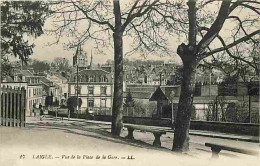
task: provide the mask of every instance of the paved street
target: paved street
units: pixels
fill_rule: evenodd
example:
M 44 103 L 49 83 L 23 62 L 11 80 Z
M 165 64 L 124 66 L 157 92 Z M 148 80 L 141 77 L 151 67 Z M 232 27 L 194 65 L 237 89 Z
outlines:
M 0 127 L 1 138 L 0 145 L 0 163 L 6 165 L 44 165 L 48 164 L 53 165 L 79 165 L 83 164 L 92 165 L 145 165 L 157 165 L 173 163 L 175 165 L 195 165 L 202 166 L 226 164 L 230 163 L 238 165 L 257 165 L 258 157 L 254 157 L 230 152 L 222 151 L 219 160 L 211 159 L 211 149 L 204 146 L 204 142 L 218 142 L 246 147 L 252 149 L 258 149 L 259 145 L 255 143 L 241 141 L 227 140 L 216 138 L 197 136 L 192 135 L 190 142 L 191 151 L 183 155 L 177 154 L 170 151 L 172 145 L 173 133 L 169 132 L 161 138 L 163 148 L 156 148 L 151 145 L 154 138 L 152 134 L 138 131 L 134 133 L 136 141 L 131 141 L 121 138 L 127 135 L 127 131 L 123 130 L 120 138 L 110 136 L 110 127 L 109 123 L 89 121 L 73 121 L 49 119 L 40 120 L 35 118 L 31 118 L 24 129 L 16 128 Z M 106 159 L 102 159 L 103 155 Z M 100 155 L 100 159 L 96 158 Z M 45 156 L 38 156 L 40 155 L 47 155 Z M 46 159 L 41 159 L 45 157 Z

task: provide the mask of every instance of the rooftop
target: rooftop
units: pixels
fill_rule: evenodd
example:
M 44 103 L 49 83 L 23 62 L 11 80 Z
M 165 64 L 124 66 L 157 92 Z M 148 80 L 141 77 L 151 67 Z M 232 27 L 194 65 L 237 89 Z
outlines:
M 102 69 L 86 69 L 79 71 L 79 75 L 85 75 L 83 74 L 88 75 L 104 75 L 109 74 L 109 72 Z M 77 73 L 72 73 L 75 74 Z

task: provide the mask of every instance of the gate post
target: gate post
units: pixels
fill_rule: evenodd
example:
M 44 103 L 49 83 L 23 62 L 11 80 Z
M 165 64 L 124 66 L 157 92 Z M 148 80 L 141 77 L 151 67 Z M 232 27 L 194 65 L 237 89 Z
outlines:
M 25 88 L 22 87 L 21 90 L 21 127 L 25 127 Z

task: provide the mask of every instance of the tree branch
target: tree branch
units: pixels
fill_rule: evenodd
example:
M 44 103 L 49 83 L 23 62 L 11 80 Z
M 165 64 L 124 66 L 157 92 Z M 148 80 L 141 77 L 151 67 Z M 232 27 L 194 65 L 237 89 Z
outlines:
M 251 37 L 252 37 L 259 34 L 260 32 L 260 30 L 257 30 L 248 35 L 243 37 L 236 41 L 235 41 L 232 43 L 226 46 L 212 50 L 211 52 L 205 53 L 202 57 L 201 55 L 201 59 L 202 59 L 211 55 L 215 54 L 215 53 L 223 51 L 233 47 L 242 42 L 244 42 L 251 39 Z
M 116 29 L 108 22 L 110 21 L 102 21 L 92 18 L 89 16 L 87 11 L 86 11 L 74 2 L 72 0 L 72 2 L 74 5 L 75 6 L 86 16 L 86 18 L 100 25 L 106 25 L 113 31 Z
M 228 17 L 230 4 L 231 4 L 231 0 L 226 0 L 222 2 L 218 15 L 216 19 L 212 25 L 209 30 L 199 43 L 197 49 L 198 49 L 197 53 L 200 54 L 202 54 L 204 50 L 214 39 L 220 31 L 221 30 L 226 19 Z
M 189 0 L 187 4 L 188 4 L 189 8 L 188 10 L 189 24 L 189 37 L 188 35 L 189 41 L 189 45 L 194 46 L 196 45 L 197 28 L 196 23 L 197 25 L 196 20 L 196 1 L 194 0 Z
M 239 23 L 239 27 L 241 27 L 242 31 L 246 34 L 244 35 L 248 35 L 248 34 L 244 28 L 243 25 L 243 23 L 238 16 L 230 16 L 226 19 L 236 19 Z M 253 43 L 257 43 L 257 41 L 255 41 L 255 40 L 251 38 L 251 39 Z
M 152 5 L 153 6 L 158 2 L 160 1 L 158 0 L 156 0 L 151 4 L 142 12 L 143 9 L 147 1 L 144 2 L 138 11 L 139 12 L 137 12 L 133 14 L 130 14 L 133 12 L 134 8 L 132 8 L 125 22 L 126 23 L 123 23 L 122 27 L 122 31 L 124 31 L 128 24 L 133 20 L 138 17 L 142 17 L 144 15 L 150 10 L 152 9 Z M 135 6 L 136 8 L 137 3 L 135 3 L 133 7 Z
M 240 4 L 240 6 L 243 6 L 252 10 L 258 14 L 259 16 L 260 14 L 260 12 L 256 9 L 260 9 L 259 8 L 253 7 L 247 4 Z

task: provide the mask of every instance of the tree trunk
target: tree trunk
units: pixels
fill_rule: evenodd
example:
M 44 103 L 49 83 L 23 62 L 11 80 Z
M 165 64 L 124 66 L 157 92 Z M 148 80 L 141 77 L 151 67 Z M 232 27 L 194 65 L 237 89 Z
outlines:
M 190 0 L 186 3 L 189 7 L 188 11 L 189 23 L 189 34 L 188 39 L 189 43 L 187 46 L 183 43 L 179 46 L 177 50 L 177 54 L 181 57 L 183 64 L 183 75 L 181 87 L 181 92 L 179 100 L 177 116 L 176 119 L 174 137 L 172 150 L 181 152 L 189 150 L 189 131 L 191 115 L 193 98 L 193 82 L 196 68 L 198 64 L 197 54 L 196 39 L 197 34 L 196 17 L 196 1 Z
M 121 27 L 121 14 L 119 1 L 115 0 L 113 1 L 114 5 L 115 25 L 115 30 L 113 35 L 114 41 L 114 63 L 115 67 L 114 76 L 114 94 L 113 99 L 112 120 L 112 124 L 111 129 L 112 135 L 116 135 L 119 136 L 121 131 L 121 129 L 123 126 L 122 120 L 123 104 L 123 43 Z
M 178 109 L 175 125 L 175 130 L 174 135 L 173 146 L 172 150 L 181 152 L 190 150 L 189 149 L 189 132 L 191 113 L 192 109 L 193 95 L 193 81 L 196 67 L 194 66 L 192 61 L 184 63 L 183 74 L 183 78 L 181 86 L 181 92 L 179 100 Z
M 189 149 L 189 131 L 191 115 L 193 98 L 193 85 L 194 81 L 195 71 L 197 64 L 194 52 L 191 48 L 190 50 L 189 48 L 190 47 L 183 44 L 181 46 L 180 44 L 178 52 L 182 59 L 183 63 L 183 77 L 181 87 L 181 92 L 179 100 L 178 109 L 175 125 L 175 128 L 173 144 L 172 150 L 181 152 L 190 150 Z

